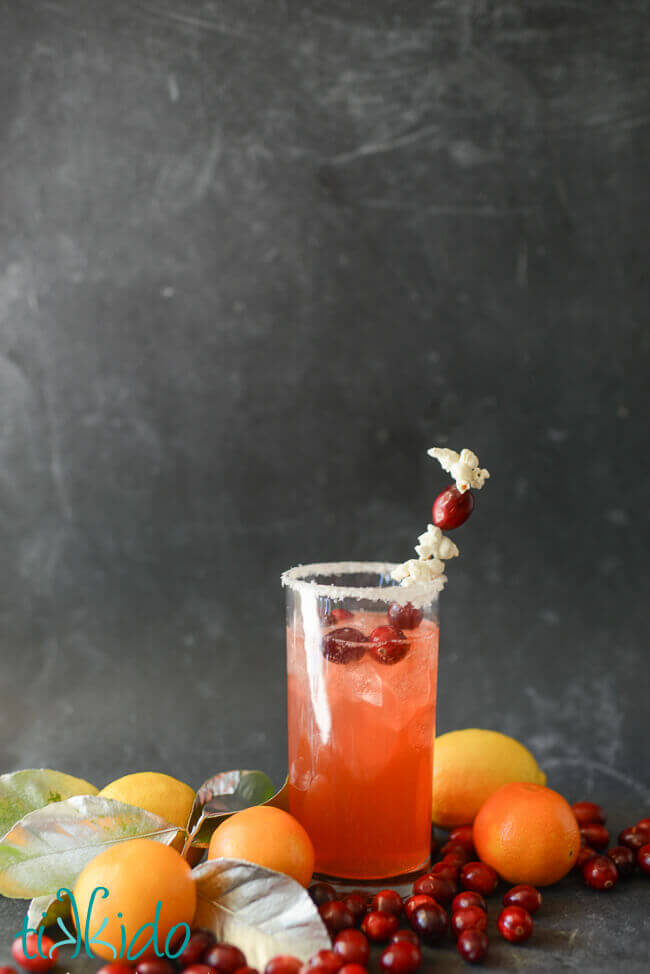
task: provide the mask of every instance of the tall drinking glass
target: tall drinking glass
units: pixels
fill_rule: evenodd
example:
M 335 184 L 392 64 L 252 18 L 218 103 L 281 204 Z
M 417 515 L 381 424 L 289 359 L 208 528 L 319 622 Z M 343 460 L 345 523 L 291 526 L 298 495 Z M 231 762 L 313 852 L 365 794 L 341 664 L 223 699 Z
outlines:
M 391 578 L 392 563 L 336 563 L 299 566 L 281 576 L 287 591 L 287 639 L 290 811 L 308 831 L 316 850 L 316 872 L 331 879 L 365 881 L 392 879 L 423 870 L 429 862 L 431 842 L 432 774 L 436 700 L 438 643 L 438 590 L 435 584 L 423 583 L 401 588 Z

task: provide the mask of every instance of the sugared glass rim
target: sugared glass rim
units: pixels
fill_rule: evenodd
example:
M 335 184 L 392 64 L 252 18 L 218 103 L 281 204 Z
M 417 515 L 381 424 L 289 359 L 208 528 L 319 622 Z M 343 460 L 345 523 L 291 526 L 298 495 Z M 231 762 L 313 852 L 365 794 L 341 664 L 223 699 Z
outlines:
M 397 563 L 381 562 L 337 562 L 299 565 L 284 572 L 281 577 L 282 585 L 295 591 L 336 600 L 350 598 L 406 604 L 408 602 L 418 607 L 429 605 L 436 601 L 445 583 L 439 578 L 431 582 L 418 582 L 406 586 L 392 585 L 371 587 L 359 586 L 343 586 L 336 584 L 318 582 L 306 576 L 338 575 L 372 573 L 390 577 L 391 571 L 398 567 Z

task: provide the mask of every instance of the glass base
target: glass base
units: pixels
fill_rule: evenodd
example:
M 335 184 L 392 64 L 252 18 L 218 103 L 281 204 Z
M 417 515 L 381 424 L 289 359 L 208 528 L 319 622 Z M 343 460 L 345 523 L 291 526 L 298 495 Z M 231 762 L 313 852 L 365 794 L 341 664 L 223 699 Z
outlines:
M 314 873 L 312 882 L 320 881 L 328 883 L 346 892 L 356 889 L 360 889 L 373 893 L 388 888 L 395 889 L 400 892 L 399 886 L 403 887 L 409 892 L 414 881 L 429 871 L 431 860 L 428 856 L 423 862 L 413 869 L 405 873 L 395 876 L 380 877 L 368 879 L 356 879 L 349 877 L 340 877 L 318 872 Z

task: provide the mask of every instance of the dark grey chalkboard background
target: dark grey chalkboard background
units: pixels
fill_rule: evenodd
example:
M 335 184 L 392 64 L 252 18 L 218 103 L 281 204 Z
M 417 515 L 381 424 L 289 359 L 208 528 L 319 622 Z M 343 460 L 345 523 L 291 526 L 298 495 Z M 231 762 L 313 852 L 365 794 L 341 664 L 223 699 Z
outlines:
M 493 474 L 466 529 L 443 603 L 439 728 L 485 726 L 515 734 L 533 749 L 555 785 L 573 799 L 590 796 L 608 803 L 617 829 L 650 812 L 648 585 L 648 173 L 650 114 L 650 5 L 642 0 L 446 0 L 0 0 L 0 771 L 45 764 L 103 783 L 129 770 L 162 769 L 197 785 L 210 773 L 233 767 L 262 767 L 280 780 L 286 766 L 281 569 L 308 559 L 406 558 L 445 479 L 424 451 L 434 443 L 474 448 Z M 611 970 L 614 956 L 630 970 L 647 970 L 650 898 L 616 891 L 601 922 L 602 897 L 560 898 L 546 940 L 515 958 L 533 969 Z M 16 929 L 20 910 L 2 903 L 6 931 Z M 515 964 L 513 951 L 498 947 L 494 966 Z

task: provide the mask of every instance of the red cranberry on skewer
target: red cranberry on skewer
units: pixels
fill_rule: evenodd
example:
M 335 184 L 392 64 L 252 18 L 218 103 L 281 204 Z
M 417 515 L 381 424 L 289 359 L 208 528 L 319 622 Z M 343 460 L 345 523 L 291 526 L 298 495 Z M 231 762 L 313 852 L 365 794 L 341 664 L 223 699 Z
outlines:
M 607 891 L 613 888 L 617 884 L 619 876 L 617 868 L 613 861 L 606 856 L 597 855 L 585 862 L 582 868 L 583 877 L 587 885 L 596 890 L 601 891 Z
M 371 654 L 376 661 L 383 664 L 392 665 L 401 661 L 407 655 L 409 644 L 402 631 L 391 625 L 384 625 L 374 629 L 370 635 L 369 648 Z
M 474 509 L 474 499 L 471 489 L 461 493 L 456 485 L 451 485 L 438 495 L 433 504 L 432 513 L 433 524 L 443 530 L 451 530 L 459 527 L 468 519 Z
M 483 961 L 487 953 L 489 941 L 485 932 L 476 929 L 472 929 L 461 933 L 457 941 L 457 948 L 459 953 L 465 961 L 473 964 L 480 963 Z
M 322 646 L 323 655 L 331 662 L 339 664 L 347 664 L 359 661 L 365 654 L 367 638 L 361 631 L 352 627 L 342 627 L 331 631 L 323 637 Z
M 400 630 L 410 630 L 415 629 L 421 624 L 423 617 L 423 612 L 415 607 L 409 602 L 402 604 L 395 602 L 389 607 L 387 615 L 391 625 Z
M 501 934 L 505 939 L 512 943 L 521 943 L 527 940 L 531 935 L 533 931 L 533 921 L 530 913 L 521 907 L 517 906 L 508 906 L 501 911 L 498 920 L 498 927 Z

